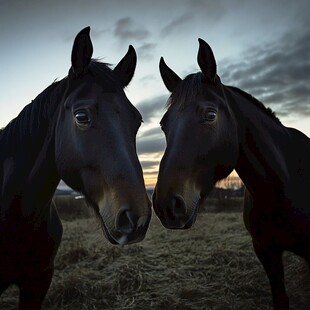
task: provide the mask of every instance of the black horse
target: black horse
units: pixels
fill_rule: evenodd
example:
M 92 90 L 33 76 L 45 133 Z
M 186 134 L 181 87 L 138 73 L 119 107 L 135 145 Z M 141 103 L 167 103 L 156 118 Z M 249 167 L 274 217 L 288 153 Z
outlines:
M 171 94 L 168 103 L 168 109 L 161 121 L 161 125 L 166 137 L 167 147 L 160 164 L 158 180 L 153 197 L 154 210 L 166 228 L 189 228 L 195 221 L 199 206 L 217 181 L 226 177 L 235 169 L 246 186 L 244 210 L 244 219 L 246 227 L 252 236 L 255 252 L 263 265 L 269 278 L 275 309 L 288 309 L 289 301 L 285 290 L 282 257 L 283 251 L 291 251 L 304 258 L 310 263 L 310 205 L 307 200 L 310 183 L 310 139 L 296 129 L 284 127 L 274 113 L 260 102 L 240 89 L 223 85 L 217 75 L 216 62 L 212 51 L 208 44 L 200 39 L 199 43 L 198 62 L 201 72 L 189 75 L 183 80 L 165 64 L 164 59 L 160 60 L 160 71 L 164 82 Z
M 128 52 L 113 70 L 105 64 L 91 59 L 93 49 L 89 34 L 91 28 L 87 27 L 76 36 L 72 51 L 72 65 L 68 77 L 51 85 L 46 89 L 0 132 L 0 295 L 10 284 L 16 284 L 20 289 L 19 309 L 39 309 L 50 285 L 53 272 L 53 263 L 62 235 L 62 226 L 56 210 L 51 201 L 56 188 L 61 178 L 74 189 L 83 193 L 100 220 L 106 239 L 115 244 L 136 243 L 144 238 L 151 216 L 150 202 L 145 189 L 141 167 L 136 154 L 135 137 L 141 122 L 141 115 L 128 100 L 123 90 L 133 77 L 136 64 L 136 54 L 134 48 L 130 45 Z

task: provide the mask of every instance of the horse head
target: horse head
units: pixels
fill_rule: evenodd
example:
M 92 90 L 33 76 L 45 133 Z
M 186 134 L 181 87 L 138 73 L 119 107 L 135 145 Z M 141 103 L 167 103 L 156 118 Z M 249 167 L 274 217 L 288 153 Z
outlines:
M 59 113 L 56 129 L 55 142 L 55 151 L 56 163 L 59 175 L 70 187 L 84 194 L 88 202 L 94 209 L 102 224 L 103 230 L 108 240 L 114 243 L 122 244 L 140 241 L 144 238 L 151 216 L 150 203 L 145 188 L 142 171 L 136 152 L 136 135 L 143 119 L 138 111 L 131 103 L 126 96 L 123 89 L 128 85 L 134 74 L 137 58 L 134 48 L 130 46 L 127 53 L 112 71 L 107 65 L 92 59 L 93 48 L 89 33 L 91 28 L 87 27 L 76 36 L 73 46 L 71 60 L 72 65 L 68 75 L 66 91 L 63 95 L 63 103 Z
M 200 46 L 197 59 L 201 72 L 188 75 L 185 79 L 181 79 L 173 70 L 168 67 L 162 57 L 160 61 L 160 71 L 164 84 L 171 93 L 168 103 L 168 108 L 160 123 L 166 138 L 166 149 L 160 164 L 158 179 L 153 197 L 154 210 L 166 228 L 190 228 L 196 219 L 199 206 L 218 180 L 224 178 L 234 169 L 238 156 L 238 144 L 235 118 L 229 108 L 221 82 L 216 72 L 216 62 L 210 46 L 204 41 L 199 39 Z

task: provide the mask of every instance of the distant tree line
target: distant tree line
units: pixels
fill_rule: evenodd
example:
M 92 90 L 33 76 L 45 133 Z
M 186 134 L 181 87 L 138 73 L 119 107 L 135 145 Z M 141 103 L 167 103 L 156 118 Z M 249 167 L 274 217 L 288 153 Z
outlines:
M 244 196 L 244 192 L 245 188 L 243 184 L 241 184 L 239 188 L 234 187 L 226 188 L 218 187 L 214 187 L 213 189 L 208 196 L 209 198 L 222 199 L 226 199 L 242 197 Z

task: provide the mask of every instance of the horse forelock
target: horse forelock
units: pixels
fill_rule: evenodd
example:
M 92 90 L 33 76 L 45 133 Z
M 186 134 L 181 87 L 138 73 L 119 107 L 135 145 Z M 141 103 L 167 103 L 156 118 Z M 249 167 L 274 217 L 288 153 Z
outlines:
M 100 61 L 96 59 L 92 59 L 92 60 L 89 67 L 89 72 L 98 80 L 105 91 L 120 92 L 124 89 L 123 88 L 120 83 L 117 76 L 115 74 L 111 68 L 111 65 L 107 63 L 100 62 Z
M 171 107 L 172 106 L 176 106 L 181 109 L 183 109 L 189 102 L 193 101 L 203 86 L 203 74 L 200 72 L 192 74 L 191 74 L 185 77 L 177 86 L 171 94 L 167 102 L 167 108 Z

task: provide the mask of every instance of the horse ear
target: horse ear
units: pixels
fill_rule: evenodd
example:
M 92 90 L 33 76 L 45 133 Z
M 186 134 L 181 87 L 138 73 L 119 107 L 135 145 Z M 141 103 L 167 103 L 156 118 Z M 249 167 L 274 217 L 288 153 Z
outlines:
M 167 66 L 165 62 L 163 57 L 161 57 L 160 60 L 159 67 L 161 76 L 164 83 L 167 89 L 171 92 L 173 92 L 173 91 L 176 87 L 182 80 L 174 71 Z
M 93 48 L 89 33 L 90 33 L 90 27 L 86 27 L 78 33 L 74 41 L 72 50 L 71 59 L 72 69 L 74 73 L 77 77 L 81 76 L 82 74 L 86 72 L 91 61 L 91 59 L 93 52 Z
M 199 38 L 198 40 L 199 42 L 199 49 L 197 59 L 200 68 L 205 77 L 209 80 L 213 81 L 215 78 L 217 73 L 217 69 L 216 62 L 213 52 L 210 46 L 203 40 Z
M 135 50 L 132 45 L 130 45 L 126 54 L 120 61 L 116 66 L 113 71 L 114 71 L 120 80 L 121 84 L 123 87 L 127 86 L 130 82 L 134 74 L 136 66 L 137 60 L 137 56 Z

